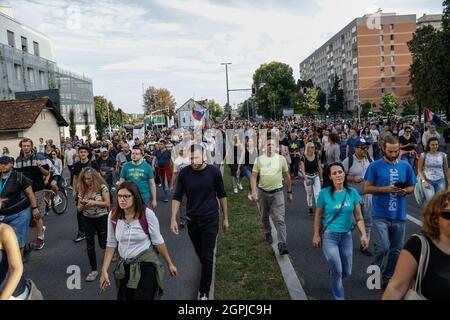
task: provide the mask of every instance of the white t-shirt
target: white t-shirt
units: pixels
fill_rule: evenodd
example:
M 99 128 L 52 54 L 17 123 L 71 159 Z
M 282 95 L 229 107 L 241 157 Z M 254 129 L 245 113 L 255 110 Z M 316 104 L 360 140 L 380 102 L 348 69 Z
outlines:
M 423 167 L 423 171 L 425 178 L 432 181 L 436 181 L 445 178 L 445 176 L 443 168 L 443 160 L 446 161 L 447 157 L 445 153 L 439 152 L 438 153 L 434 155 L 430 153 L 427 153 L 426 161 L 424 162 Z M 424 153 L 422 153 L 420 158 L 424 159 Z
M 164 244 L 164 240 L 160 232 L 159 222 L 155 214 L 151 209 L 147 208 L 145 213 L 149 227 L 149 233 L 151 240 L 149 238 L 142 228 L 139 220 L 133 220 L 131 224 L 127 224 L 124 220 L 118 220 L 117 222 L 115 232 L 111 219 L 112 212 L 108 216 L 107 247 L 114 248 L 118 248 L 119 256 L 125 259 L 132 259 L 144 251 L 150 248 L 151 244 L 156 245 Z
M 69 149 L 71 150 L 66 150 L 64 154 L 66 161 L 66 162 L 68 166 L 72 166 L 74 164 L 74 160 L 75 156 L 77 153 L 75 149 Z
M 190 159 L 189 157 L 183 157 L 179 156 L 175 159 L 174 164 L 173 173 L 178 173 L 185 167 L 190 165 L 191 164 Z

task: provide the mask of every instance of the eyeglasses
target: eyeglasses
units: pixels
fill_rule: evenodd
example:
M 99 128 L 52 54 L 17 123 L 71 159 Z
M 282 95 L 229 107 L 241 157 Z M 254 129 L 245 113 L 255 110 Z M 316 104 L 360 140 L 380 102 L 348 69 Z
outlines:
M 440 215 L 443 219 L 448 220 L 450 220 L 450 210 L 443 210 L 445 211 L 440 211 Z
M 133 197 L 133 195 L 131 194 L 118 194 L 117 197 L 119 199 L 125 199 L 127 200 Z
M 404 131 L 407 133 L 411 133 L 413 131 L 408 130 Z

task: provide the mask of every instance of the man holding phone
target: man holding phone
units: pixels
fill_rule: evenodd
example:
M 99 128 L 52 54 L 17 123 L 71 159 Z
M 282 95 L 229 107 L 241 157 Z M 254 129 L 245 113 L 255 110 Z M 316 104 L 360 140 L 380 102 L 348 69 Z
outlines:
M 394 272 L 398 257 L 404 245 L 405 230 L 406 222 L 406 195 L 414 192 L 414 188 L 416 181 L 414 171 L 407 161 L 398 161 L 400 146 L 398 141 L 395 137 L 388 135 L 383 139 L 382 148 L 384 155 L 382 159 L 372 162 L 368 168 L 364 177 L 365 183 L 365 194 L 373 194 L 372 203 L 372 214 L 373 224 L 372 237 L 374 244 L 374 262 L 371 264 L 379 266 L 383 274 L 382 285 L 384 288 L 392 276 Z

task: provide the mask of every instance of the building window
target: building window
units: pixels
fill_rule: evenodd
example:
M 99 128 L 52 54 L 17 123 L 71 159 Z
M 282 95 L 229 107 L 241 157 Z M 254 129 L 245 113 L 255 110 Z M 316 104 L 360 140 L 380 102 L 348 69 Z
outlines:
M 385 92 L 385 88 L 381 88 L 381 93 L 384 94 Z
M 385 52 L 384 46 L 379 47 L 381 48 L 381 53 L 384 54 Z
M 395 61 L 395 57 L 393 56 L 390 57 L 391 63 L 392 65 Z
M 30 83 L 34 83 L 35 81 L 34 76 L 34 72 L 33 68 L 28 68 L 28 75 L 29 81 Z
M 380 42 L 383 43 L 384 43 L 384 35 L 380 35 Z
M 392 80 L 391 78 L 393 85 L 395 85 L 396 79 L 396 77 L 392 77 Z
M 21 41 L 22 51 L 24 52 L 28 52 L 28 45 L 27 38 L 25 37 L 21 37 Z
M 353 26 L 352 29 L 352 33 L 355 33 L 356 31 L 356 26 Z
M 40 83 L 43 87 L 45 84 L 45 72 L 43 71 L 39 71 L 39 75 Z
M 383 56 L 381 56 L 381 62 L 384 63 L 385 61 L 385 57 Z
M 15 48 L 15 41 L 14 32 L 7 30 L 7 33 L 8 45 Z
M 16 78 L 19 82 L 22 78 L 21 73 L 22 75 L 21 65 L 17 64 L 14 64 L 14 66 L 16 77 Z
M 391 45 L 390 48 L 391 51 L 394 51 L 395 49 L 394 45 Z
M 39 47 L 39 43 L 38 43 L 34 41 L 33 40 L 34 55 L 39 56 L 40 56 Z
M 393 41 L 394 41 L 394 36 L 392 33 L 390 36 L 390 40 Z
M 390 31 L 393 32 L 394 30 L 394 24 L 390 24 Z
M 391 68 L 392 73 L 395 73 L 396 72 L 396 68 L 397 67 L 393 66 Z

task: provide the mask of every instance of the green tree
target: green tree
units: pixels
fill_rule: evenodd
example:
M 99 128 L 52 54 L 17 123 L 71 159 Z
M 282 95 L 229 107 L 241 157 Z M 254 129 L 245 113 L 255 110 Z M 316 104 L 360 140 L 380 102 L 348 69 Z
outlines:
M 224 114 L 224 110 L 220 105 L 218 102 L 213 99 L 212 99 L 208 101 L 208 108 L 209 114 L 211 118 L 214 122 L 219 122 L 223 116 Z
M 69 128 L 69 133 L 71 137 L 75 136 L 76 134 L 75 114 L 75 113 L 73 109 L 72 108 L 69 112 L 69 123 L 70 121 Z
M 383 116 L 392 117 L 396 115 L 396 112 L 399 107 L 399 103 L 396 97 L 393 93 L 389 93 L 385 95 L 384 96 L 382 100 L 381 113 Z
M 91 143 L 91 138 L 92 138 L 90 133 L 89 116 L 87 110 L 85 110 L 83 114 L 84 119 L 85 129 L 87 140 L 87 142 Z
M 271 62 L 262 65 L 256 70 L 253 76 L 253 81 L 257 89 L 256 91 L 255 100 L 257 107 L 258 114 L 266 118 L 279 118 L 282 114 L 283 107 L 291 107 L 293 94 L 295 94 L 296 84 L 293 75 L 293 70 L 289 65 L 278 62 Z
M 372 101 L 368 101 L 361 105 L 361 117 L 366 118 L 368 117 L 370 112 L 372 112 L 376 105 Z
M 320 114 L 324 114 L 328 112 L 325 107 L 327 101 L 326 100 L 326 93 L 322 91 L 323 90 L 319 87 L 315 89 L 319 90 L 318 91 L 318 100 L 319 106 L 318 111 Z
M 318 95 L 319 97 L 319 91 L 316 89 L 310 89 L 307 94 L 302 101 L 300 105 L 300 109 L 299 110 L 301 114 L 307 116 L 311 116 L 317 114 L 319 106 Z
M 175 100 L 168 89 L 164 88 L 156 88 L 152 86 L 145 91 L 143 98 L 144 102 L 143 109 L 144 107 L 144 112 L 149 114 L 155 111 L 161 110 L 165 116 L 173 116 L 175 110 L 176 104 Z
M 413 115 L 417 115 L 418 113 L 418 111 L 416 103 L 416 99 L 412 96 L 408 96 L 403 102 L 402 105 L 403 109 L 401 115 L 402 116 Z
M 335 73 L 333 85 L 330 96 L 329 103 L 330 107 L 328 111 L 332 114 L 334 115 L 341 114 L 344 112 L 344 102 L 345 104 L 344 92 L 341 88 L 340 90 L 340 83 L 343 81 Z

